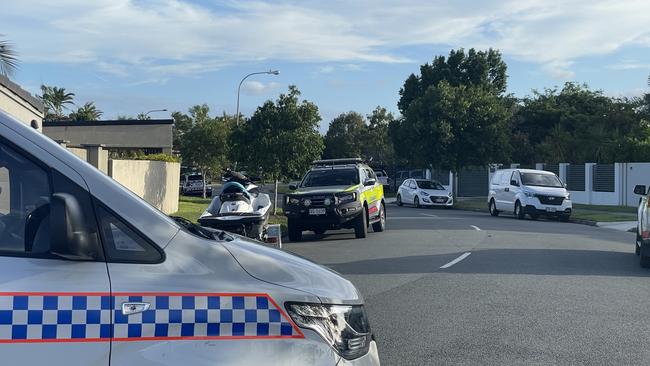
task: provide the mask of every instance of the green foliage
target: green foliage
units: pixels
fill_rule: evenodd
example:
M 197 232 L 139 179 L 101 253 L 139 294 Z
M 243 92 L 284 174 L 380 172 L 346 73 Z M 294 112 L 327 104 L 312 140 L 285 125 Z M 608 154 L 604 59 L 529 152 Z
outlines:
M 227 165 L 229 127 L 227 122 L 220 118 L 211 118 L 209 115 L 209 107 L 205 104 L 195 106 L 189 109 L 189 116 L 175 113 L 175 118 L 188 119 L 192 124 L 188 127 L 179 143 L 181 158 L 184 165 L 191 166 L 201 171 L 204 177 L 210 177 L 215 175 L 223 167 Z
M 323 154 L 324 158 L 362 157 L 367 160 L 372 159 L 375 164 L 392 166 L 394 162 L 394 154 L 393 143 L 389 134 L 389 127 L 394 118 L 385 108 L 377 106 L 366 118 L 356 112 L 350 112 L 341 114 L 332 121 L 324 138 L 325 149 Z
M 323 157 L 328 159 L 337 158 L 360 157 L 368 128 L 363 116 L 356 112 L 342 113 L 331 121 L 329 128 L 324 138 L 324 148 Z
M 420 76 L 410 75 L 399 92 L 401 96 L 398 106 L 402 112 L 403 118 L 390 124 L 389 128 L 397 154 L 412 164 L 443 169 L 458 170 L 463 167 L 475 165 L 485 165 L 489 163 L 508 159 L 510 151 L 509 146 L 510 124 L 513 104 L 511 98 L 504 96 L 506 88 L 506 67 L 499 52 L 491 49 L 487 51 L 476 51 L 472 48 L 466 53 L 462 50 L 452 50 L 447 58 L 440 56 L 436 57 L 432 64 L 421 65 Z
M 300 91 L 294 86 L 290 86 L 287 94 L 281 94 L 275 102 L 270 100 L 266 101 L 262 106 L 258 107 L 253 116 L 233 131 L 231 138 L 235 144 L 234 158 L 252 171 L 262 168 L 265 177 L 275 179 L 293 179 L 302 175 L 309 167 L 312 161 L 319 158 L 323 150 L 323 141 L 318 131 L 318 126 L 321 119 L 317 106 L 313 103 L 305 100 L 299 101 Z
M 12 44 L 5 40 L 0 40 L 0 74 L 8 77 L 14 73 L 18 65 L 18 61 Z
M 591 90 L 585 85 L 566 83 L 562 89 L 546 89 L 542 92 L 535 91 L 532 96 L 523 99 L 517 111 L 513 128 L 521 139 L 513 144 L 522 153 L 517 162 L 532 163 L 537 161 L 556 162 L 590 162 L 605 163 L 619 161 L 637 161 L 650 159 L 650 130 L 648 124 L 647 102 L 645 98 L 613 98 L 605 96 L 602 91 Z
M 103 113 L 95 106 L 93 102 L 86 102 L 83 106 L 78 108 L 77 111 L 70 113 L 68 118 L 74 121 L 95 121 L 99 119 Z
M 161 153 L 157 154 L 151 154 L 138 156 L 133 160 L 142 160 L 155 161 L 168 162 L 172 162 L 176 163 L 180 161 L 180 159 L 176 156 Z
M 54 87 L 45 85 L 41 85 L 42 94 L 41 99 L 45 108 L 45 120 L 62 120 L 67 119 L 62 109 L 67 108 L 67 105 L 74 105 L 73 101 L 75 94 L 70 92 L 66 92 L 65 88 Z

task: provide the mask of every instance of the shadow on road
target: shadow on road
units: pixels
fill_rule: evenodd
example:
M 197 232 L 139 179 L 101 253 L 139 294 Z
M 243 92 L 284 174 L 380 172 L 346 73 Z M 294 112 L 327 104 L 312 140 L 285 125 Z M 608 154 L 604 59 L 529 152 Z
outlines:
M 474 251 L 468 258 L 448 269 L 438 268 L 464 253 L 402 257 L 366 260 L 345 263 L 327 264 L 327 266 L 343 274 L 392 274 L 445 273 L 492 274 L 560 275 L 625 276 L 650 277 L 650 270 L 641 268 L 639 264 L 639 258 L 632 253 L 590 250 L 511 249 L 495 249 Z

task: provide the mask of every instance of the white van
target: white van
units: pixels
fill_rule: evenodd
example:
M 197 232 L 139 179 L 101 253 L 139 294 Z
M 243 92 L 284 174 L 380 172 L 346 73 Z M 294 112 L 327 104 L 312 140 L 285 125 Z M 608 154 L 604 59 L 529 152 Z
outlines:
M 569 221 L 572 210 L 572 205 L 570 194 L 561 181 L 554 173 L 546 171 L 526 169 L 505 169 L 496 171 L 493 175 L 490 184 L 488 198 L 489 213 L 493 216 L 498 216 L 500 212 L 512 213 L 519 219 L 523 219 L 527 215 L 536 220 L 539 216 L 556 217 L 563 221 Z
M 180 218 L 170 218 L 47 137 L 0 111 L 0 353 L 3 365 L 99 366 L 118 365 L 379 365 L 376 343 L 369 327 L 361 295 L 351 282 L 324 267 L 280 250 L 266 247 L 245 238 L 201 227 Z

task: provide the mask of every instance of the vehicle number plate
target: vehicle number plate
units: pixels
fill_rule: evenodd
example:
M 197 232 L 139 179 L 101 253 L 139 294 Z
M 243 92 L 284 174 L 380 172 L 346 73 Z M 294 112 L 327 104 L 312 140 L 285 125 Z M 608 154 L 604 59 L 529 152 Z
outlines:
M 443 198 L 439 198 L 434 201 L 437 203 L 444 203 L 446 200 Z
M 548 207 L 546 209 L 547 212 L 556 212 L 556 208 Z
M 309 210 L 309 215 L 325 215 L 326 213 L 326 209 L 324 208 L 312 208 L 310 209 Z

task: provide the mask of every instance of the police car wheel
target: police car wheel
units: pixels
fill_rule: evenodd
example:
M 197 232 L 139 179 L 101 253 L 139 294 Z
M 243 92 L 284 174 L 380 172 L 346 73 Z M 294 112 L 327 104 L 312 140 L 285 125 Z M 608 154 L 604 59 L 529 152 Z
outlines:
M 372 223 L 373 231 L 376 232 L 383 232 L 385 229 L 385 224 L 386 216 L 384 204 L 382 203 L 380 207 L 379 216 L 379 221 L 373 224 Z
M 358 238 L 366 238 L 367 234 L 368 227 L 367 220 L 367 215 L 365 211 L 365 209 L 355 220 L 354 228 L 355 232 L 355 237 Z
M 295 242 L 297 242 L 301 241 L 302 237 L 302 231 L 300 227 L 294 222 L 290 220 L 289 222 L 288 220 L 288 233 L 290 241 Z

